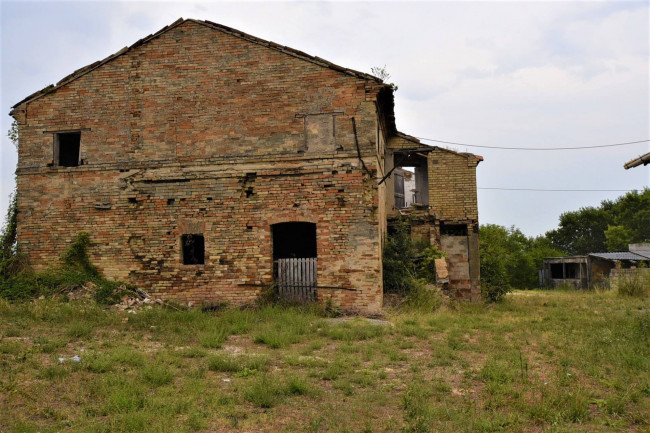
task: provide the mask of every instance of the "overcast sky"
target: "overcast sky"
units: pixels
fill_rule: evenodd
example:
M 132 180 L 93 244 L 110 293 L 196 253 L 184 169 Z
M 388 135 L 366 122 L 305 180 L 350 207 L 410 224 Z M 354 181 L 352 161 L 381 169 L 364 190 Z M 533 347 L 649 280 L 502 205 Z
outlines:
M 510 147 L 546 147 L 591 146 L 650 139 L 649 2 L 430 2 L 408 3 L 374 2 L 251 3 L 81 2 L 1 2 L 2 142 L 0 148 L 0 212 L 4 220 L 16 162 L 16 151 L 5 135 L 10 125 L 9 108 L 27 95 L 57 81 L 77 69 L 109 55 L 181 17 L 211 20 L 357 70 L 370 72 L 371 67 L 385 65 L 398 89 L 395 96 L 397 129 L 414 136 L 468 144 Z M 623 190 L 640 189 L 650 184 L 650 166 L 623 170 L 623 163 L 650 150 L 649 142 L 616 147 L 554 152 L 499 150 L 452 146 L 457 150 L 481 154 L 486 159 L 477 168 L 479 188 L 517 188 Z M 556 227 L 561 213 L 616 198 L 624 192 L 544 192 L 479 189 L 479 222 L 516 226 L 528 235 L 538 235 Z

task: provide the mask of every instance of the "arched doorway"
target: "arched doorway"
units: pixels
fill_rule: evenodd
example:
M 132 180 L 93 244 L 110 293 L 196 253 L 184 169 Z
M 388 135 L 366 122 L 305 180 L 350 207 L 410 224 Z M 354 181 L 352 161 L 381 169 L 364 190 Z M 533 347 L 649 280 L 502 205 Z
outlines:
M 316 224 L 307 222 L 286 222 L 275 224 L 271 226 L 273 248 L 274 278 L 280 298 L 288 301 L 304 303 L 317 301 L 317 251 Z

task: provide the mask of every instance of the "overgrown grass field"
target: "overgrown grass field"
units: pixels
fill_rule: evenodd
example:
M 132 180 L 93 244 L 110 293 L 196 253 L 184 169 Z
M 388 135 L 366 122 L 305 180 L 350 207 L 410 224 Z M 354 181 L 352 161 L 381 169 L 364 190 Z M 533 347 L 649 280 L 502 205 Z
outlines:
M 325 319 L 315 309 L 268 307 L 252 310 L 226 310 L 218 312 L 176 311 L 158 307 L 132 314 L 102 308 L 91 302 L 40 300 L 29 303 L 0 303 L 0 432 L 231 432 L 490 432 L 635 432 L 650 431 L 650 300 L 646 298 L 623 298 L 612 293 L 531 291 L 510 293 L 501 305 L 451 304 L 431 313 L 400 311 L 387 313 L 388 326 L 359 319 Z M 80 362 L 58 360 L 78 355 Z

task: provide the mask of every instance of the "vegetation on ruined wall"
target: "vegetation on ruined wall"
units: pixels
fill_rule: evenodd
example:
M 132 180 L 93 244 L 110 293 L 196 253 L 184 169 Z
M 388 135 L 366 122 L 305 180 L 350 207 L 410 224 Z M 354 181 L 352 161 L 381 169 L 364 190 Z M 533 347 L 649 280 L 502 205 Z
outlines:
M 378 78 L 380 78 L 384 83 L 389 85 L 395 93 L 398 89 L 398 85 L 395 84 L 391 82 L 389 84 L 388 80 L 389 80 L 391 76 L 388 72 L 385 64 L 383 67 L 371 67 L 371 74 Z
M 70 244 L 57 262 L 44 271 L 36 272 L 30 268 L 19 252 L 12 255 L 7 261 L 10 265 L 3 268 L 0 280 L 0 297 L 9 300 L 28 300 L 43 296 L 61 295 L 65 296 L 69 293 L 86 286 L 92 287 L 92 294 L 95 300 L 102 304 L 110 304 L 119 301 L 121 295 L 131 288 L 123 283 L 106 280 L 89 260 L 88 251 L 90 240 L 88 233 L 80 232 Z
M 16 188 L 9 198 L 9 205 L 7 211 L 6 218 L 0 232 L 0 281 L 4 281 L 11 274 L 15 274 L 21 265 L 21 261 L 17 249 L 17 191 Z M 14 120 L 7 134 L 14 145 L 18 148 L 18 123 Z
M 432 296 L 436 297 L 428 286 L 436 284 L 435 259 L 444 257 L 444 253 L 426 241 L 418 241 L 411 238 L 410 227 L 407 219 L 403 218 L 396 221 L 393 228 L 386 241 L 383 254 L 383 284 L 385 293 L 396 294 L 405 297 L 408 304 L 419 304 L 434 307 L 428 299 Z
M 539 287 L 538 272 L 542 265 L 543 257 L 563 256 L 564 252 L 553 247 L 550 241 L 544 237 L 527 237 L 518 229 L 514 227 L 507 228 L 499 225 L 487 224 L 480 227 L 479 237 L 481 283 L 482 291 L 488 301 L 499 301 L 507 293 L 513 289 L 527 289 Z
M 10 197 L 6 218 L 5 222 L 0 233 L 0 278 L 5 278 L 12 272 L 16 264 L 17 256 L 17 246 L 16 242 L 17 226 L 17 212 L 16 208 L 17 202 L 17 197 L 15 191 Z

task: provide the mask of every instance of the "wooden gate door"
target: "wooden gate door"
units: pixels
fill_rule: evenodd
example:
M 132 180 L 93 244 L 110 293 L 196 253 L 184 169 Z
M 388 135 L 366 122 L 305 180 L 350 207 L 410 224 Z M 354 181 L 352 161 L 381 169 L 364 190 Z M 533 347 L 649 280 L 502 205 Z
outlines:
M 317 302 L 317 258 L 286 258 L 276 260 L 276 281 L 280 298 L 291 302 L 302 303 Z

